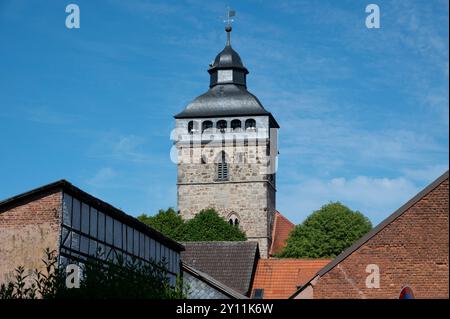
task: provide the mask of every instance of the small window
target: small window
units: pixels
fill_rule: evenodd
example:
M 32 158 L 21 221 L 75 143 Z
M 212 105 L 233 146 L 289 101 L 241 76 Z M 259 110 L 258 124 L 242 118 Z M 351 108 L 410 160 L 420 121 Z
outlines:
M 264 289 L 263 289 L 258 288 L 253 290 L 253 299 L 263 299 L 264 293 Z
M 102 212 L 98 212 L 98 238 L 100 241 L 104 241 L 105 239 L 105 216 Z
M 74 198 L 73 197 L 72 216 L 72 227 L 77 230 L 80 230 L 81 214 L 81 205 L 80 201 Z
M 239 216 L 235 213 L 234 212 L 232 213 L 228 216 L 229 222 L 230 225 L 232 226 L 239 227 Z
M 118 248 L 122 249 L 122 225 L 119 221 L 115 220 L 114 221 L 114 233 L 113 231 L 114 237 L 114 246 L 118 247 Z
M 237 119 L 231 121 L 231 129 L 234 131 L 240 131 L 241 129 L 241 125 L 242 127 L 241 121 Z
M 89 209 L 90 210 L 88 205 L 84 203 L 82 203 L 81 208 L 81 231 L 86 234 L 89 234 L 90 213 Z
M 221 133 L 225 133 L 226 131 L 227 126 L 227 122 L 224 120 L 220 120 L 216 123 L 216 127 Z
M 189 121 L 188 124 L 188 132 L 189 134 L 193 134 L 198 132 L 198 123 L 194 121 Z
M 404 287 L 401 291 L 399 297 L 399 299 L 415 299 L 412 289 L 409 287 Z
M 212 121 L 204 121 L 202 124 L 202 132 L 208 131 L 212 129 L 213 128 L 213 124 Z
M 94 237 L 97 237 L 97 210 L 93 208 L 91 208 L 90 215 L 90 235 Z
M 71 226 L 72 224 L 71 218 L 72 216 L 72 198 L 71 196 L 64 193 L 63 206 L 63 223 L 66 225 Z
M 253 119 L 248 119 L 247 121 L 246 119 L 245 125 L 245 129 L 248 130 L 255 131 L 256 129 L 256 121 Z
M 106 240 L 105 238 L 106 243 L 111 244 L 113 243 L 113 220 L 110 216 L 106 216 Z
M 226 161 L 226 156 L 225 152 L 221 152 L 221 156 L 220 161 L 217 165 L 217 179 L 220 180 L 228 180 L 228 164 Z

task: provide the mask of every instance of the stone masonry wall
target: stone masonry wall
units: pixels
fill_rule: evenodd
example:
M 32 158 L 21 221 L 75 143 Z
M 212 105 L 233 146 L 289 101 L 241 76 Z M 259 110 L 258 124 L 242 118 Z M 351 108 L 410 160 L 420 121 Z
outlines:
M 61 206 L 62 196 L 60 191 L 34 200 L 0 212 L 0 283 L 11 280 L 14 274 L 14 270 L 18 265 L 23 265 L 26 270 L 38 268 L 41 269 L 43 264 L 41 260 L 44 256 L 44 249 L 48 247 L 52 250 L 57 250 L 59 245 Z
M 266 144 L 253 142 L 246 146 L 241 144 L 235 146 L 218 144 L 192 147 L 186 146 L 178 148 L 178 155 L 181 162 L 178 166 L 178 208 L 183 218 L 188 219 L 192 218 L 201 210 L 207 208 L 215 208 L 226 221 L 233 214 L 239 218 L 239 225 L 246 234 L 249 240 L 258 240 L 260 247 L 261 257 L 266 258 L 271 242 L 271 232 L 275 209 L 275 174 L 269 174 L 265 169 Z M 229 178 L 226 182 L 217 180 L 217 168 L 216 161 L 224 150 L 229 164 Z

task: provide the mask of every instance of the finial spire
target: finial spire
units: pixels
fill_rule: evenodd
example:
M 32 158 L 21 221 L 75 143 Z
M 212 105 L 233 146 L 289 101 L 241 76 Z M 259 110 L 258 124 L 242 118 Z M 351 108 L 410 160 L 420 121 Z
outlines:
M 232 22 L 234 22 L 235 21 L 231 18 L 234 17 L 236 15 L 236 11 L 228 7 L 227 9 L 227 13 L 226 17 L 224 21 L 226 23 L 225 30 L 227 33 L 227 40 L 226 45 L 229 46 L 231 45 L 231 39 L 230 41 L 231 36 L 232 26 Z

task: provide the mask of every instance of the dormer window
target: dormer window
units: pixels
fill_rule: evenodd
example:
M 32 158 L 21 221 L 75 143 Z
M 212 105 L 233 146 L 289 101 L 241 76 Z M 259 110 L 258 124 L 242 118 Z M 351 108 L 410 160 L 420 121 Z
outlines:
M 256 131 L 256 121 L 253 119 L 249 119 L 245 121 L 245 130 L 248 131 Z
M 242 127 L 241 121 L 237 119 L 231 121 L 231 127 L 232 131 L 237 132 L 241 130 L 241 125 Z
M 213 125 L 212 121 L 204 121 L 202 124 L 202 133 L 206 131 L 211 131 L 213 127 Z
M 220 120 L 216 123 L 216 124 L 217 131 L 218 129 L 221 133 L 225 133 L 227 128 L 227 122 L 224 120 Z

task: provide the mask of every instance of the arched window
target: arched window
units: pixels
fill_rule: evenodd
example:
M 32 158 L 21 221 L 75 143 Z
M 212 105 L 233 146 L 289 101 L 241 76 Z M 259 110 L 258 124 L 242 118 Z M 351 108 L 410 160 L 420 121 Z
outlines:
M 240 131 L 241 129 L 241 125 L 242 125 L 240 120 L 236 119 L 235 119 L 231 121 L 231 129 L 234 131 Z
M 256 129 L 256 121 L 253 119 L 249 119 L 245 121 L 245 128 L 246 130 L 250 130 L 255 131 Z
M 189 134 L 193 134 L 194 130 L 194 121 L 189 121 L 188 124 L 188 132 Z
M 227 122 L 224 120 L 220 120 L 216 123 L 216 127 L 221 133 L 225 133 L 226 131 L 227 126 Z
M 226 161 L 226 154 L 223 150 L 220 155 L 219 162 L 218 160 L 217 167 L 217 180 L 228 180 L 228 164 Z
M 236 213 L 232 212 L 234 213 L 229 214 L 228 219 L 230 225 L 237 227 L 239 227 L 239 217 Z
M 212 121 L 204 121 L 202 124 L 202 133 L 213 128 L 213 124 Z
M 406 286 L 407 287 L 402 288 L 401 293 L 400 291 L 399 299 L 415 299 L 412 289 L 410 287 Z

